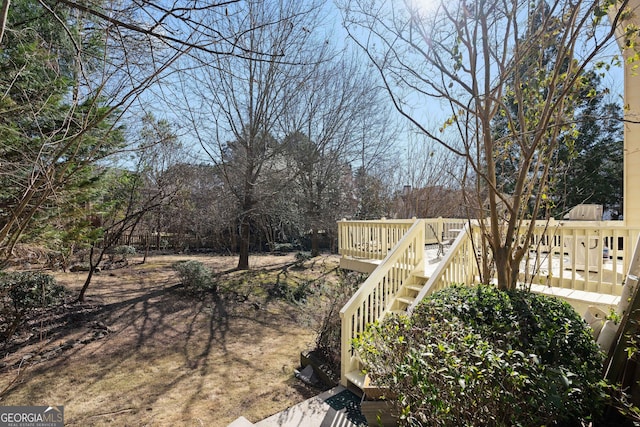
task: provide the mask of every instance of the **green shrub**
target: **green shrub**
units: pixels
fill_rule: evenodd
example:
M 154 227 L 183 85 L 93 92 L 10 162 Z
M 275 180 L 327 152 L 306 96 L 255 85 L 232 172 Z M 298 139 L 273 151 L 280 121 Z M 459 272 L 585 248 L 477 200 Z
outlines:
M 313 257 L 311 253 L 307 252 L 300 251 L 295 253 L 295 261 L 296 265 L 301 266 L 307 261 L 312 259 Z
M 63 286 L 57 284 L 54 277 L 50 275 L 38 272 L 16 272 L 14 273 L 0 273 L 0 289 L 7 303 L 7 296 L 16 311 L 21 311 L 39 307 L 44 307 L 60 303 L 64 301 L 65 290 Z
M 1 303 L 0 316 L 0 330 L 5 340 L 10 338 L 18 327 L 27 312 L 37 308 L 43 308 L 63 303 L 65 295 L 65 287 L 57 284 L 53 276 L 38 272 L 14 272 L 10 273 L 0 272 L 0 298 Z
M 136 250 L 134 246 L 126 245 L 119 245 L 121 246 L 116 246 L 108 250 L 108 254 L 110 262 L 114 262 L 116 261 L 120 262 L 124 262 L 128 261 L 128 257 L 136 254 Z
M 291 280 L 282 280 L 278 279 L 268 290 L 269 297 L 284 300 L 291 303 L 302 304 L 306 303 L 308 298 L 313 294 L 314 289 L 313 287 L 314 281 L 310 280 L 302 280 L 298 282 Z
M 126 245 L 122 245 L 120 246 L 116 246 L 113 250 L 113 254 L 123 256 L 121 257 L 125 258 L 130 255 L 135 255 L 136 253 L 136 249 L 134 246 Z
M 311 280 L 302 280 L 292 289 L 288 296 L 288 301 L 296 303 L 306 303 L 309 296 L 313 295 L 313 286 L 314 282 Z
M 177 272 L 183 286 L 188 290 L 195 293 L 208 292 L 217 293 L 217 286 L 213 279 L 211 271 L 202 264 L 201 262 L 193 260 L 186 261 L 180 261 L 173 264 L 173 267 Z
M 605 387 L 601 380 L 603 356 L 579 315 L 566 303 L 554 298 L 521 291 L 503 292 L 492 286 L 455 287 L 434 294 L 418 306 L 411 317 L 397 316 L 369 328 L 355 343 L 356 349 L 364 360 L 375 382 L 388 387 L 397 396 L 396 407 L 407 425 L 452 426 L 513 426 L 576 425 L 600 413 L 606 400 Z

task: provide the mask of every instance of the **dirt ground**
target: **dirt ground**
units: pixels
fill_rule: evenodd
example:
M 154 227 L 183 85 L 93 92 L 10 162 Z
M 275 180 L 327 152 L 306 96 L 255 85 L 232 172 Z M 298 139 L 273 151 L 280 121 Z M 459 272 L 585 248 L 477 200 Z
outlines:
M 0 405 L 64 405 L 66 426 L 225 426 L 241 415 L 255 422 L 318 393 L 318 389 L 310 388 L 294 378 L 294 369 L 298 367 L 300 352 L 313 346 L 315 337 L 313 316 L 308 311 L 318 309 L 317 302 L 299 306 L 279 299 L 216 300 L 212 298 L 197 299 L 185 294 L 171 265 L 178 260 L 197 259 L 218 273 L 232 269 L 237 261 L 235 257 L 211 256 L 155 256 L 142 265 L 139 259 L 132 259 L 128 267 L 102 272 L 95 277 L 84 304 L 71 304 L 57 309 L 44 319 L 35 319 L 15 347 L 5 347 L 0 372 Z M 252 269 L 276 269 L 294 260 L 293 255 L 281 256 L 255 256 L 251 258 Z M 76 296 L 87 273 L 55 273 L 58 282 L 67 285 Z M 319 275 L 337 264 L 337 256 L 326 256 L 313 262 L 311 274 Z

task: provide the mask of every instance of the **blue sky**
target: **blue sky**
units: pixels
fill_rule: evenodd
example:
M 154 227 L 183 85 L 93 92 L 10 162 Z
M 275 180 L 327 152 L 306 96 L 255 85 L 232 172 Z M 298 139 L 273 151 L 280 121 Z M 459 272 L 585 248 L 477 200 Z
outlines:
M 185 117 L 170 102 L 179 103 L 178 95 L 179 91 L 174 85 L 180 84 L 176 75 L 164 78 L 161 85 L 155 87 L 141 98 L 137 107 L 132 112 L 143 109 L 147 111 L 152 111 L 157 117 L 166 119 L 176 124 L 178 132 L 185 143 L 195 145 L 193 152 L 197 155 L 193 160 L 197 160 L 198 156 L 205 161 L 207 156 L 201 156 L 191 129 L 181 125 L 185 123 Z M 355 49 L 342 26 L 340 14 L 332 2 L 325 2 L 327 18 L 322 21 L 322 25 L 315 30 L 323 37 L 330 39 L 331 43 L 339 47 Z M 439 128 L 450 115 L 450 110 L 438 100 L 423 97 L 415 101 L 416 106 L 415 115 L 420 117 L 422 122 L 435 129 Z M 602 81 L 603 86 L 610 90 L 609 99 L 620 103 L 623 89 L 623 75 L 621 67 L 612 67 Z M 419 7 L 426 13 L 437 4 L 433 1 L 421 0 L 411 0 L 410 3 Z M 408 136 L 401 136 L 397 140 L 399 151 L 405 151 Z M 603 58 L 618 54 L 617 48 L 613 46 L 609 51 L 603 53 Z M 362 61 L 367 61 L 364 55 L 360 55 Z M 375 69 L 371 67 L 372 73 L 376 73 Z M 427 146 L 427 150 L 433 148 Z

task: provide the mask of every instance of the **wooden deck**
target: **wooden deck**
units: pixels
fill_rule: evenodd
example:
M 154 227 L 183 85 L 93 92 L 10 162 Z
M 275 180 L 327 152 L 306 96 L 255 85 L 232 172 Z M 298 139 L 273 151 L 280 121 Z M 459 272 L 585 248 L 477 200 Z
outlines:
M 602 271 L 586 271 L 560 267 L 571 265 L 570 257 L 565 254 L 561 264 L 559 255 L 543 254 L 545 264 L 547 264 L 547 257 L 551 257 L 551 271 L 546 268 L 540 268 L 536 275 L 544 277 L 551 275 L 552 277 L 565 279 L 566 281 L 585 282 L 584 289 L 589 287 L 585 284 L 591 281 L 603 280 L 602 282 L 611 285 L 622 282 L 624 278 L 623 262 L 614 262 L 610 259 L 603 260 Z M 620 300 L 620 296 L 616 294 L 593 292 L 582 289 L 565 288 L 537 283 L 523 282 L 523 286 L 530 286 L 531 291 L 538 293 L 555 296 L 564 299 L 574 307 L 578 313 L 582 314 L 591 306 L 595 306 L 606 312 L 615 307 Z M 449 247 L 445 246 L 443 255 L 438 245 L 426 245 L 424 253 L 424 271 L 421 275 L 426 281 L 434 274 Z M 366 259 L 343 257 L 341 261 L 341 267 L 347 269 L 364 273 L 372 273 L 383 260 L 375 259 Z M 534 267 L 542 263 L 536 259 L 536 254 L 532 253 L 530 258 L 522 262 L 521 271 L 524 272 L 528 263 L 530 267 L 530 272 L 535 272 Z
M 482 230 L 477 222 L 438 218 L 430 219 L 364 221 L 339 221 L 339 251 L 342 256 L 341 267 L 370 274 L 340 312 L 342 324 L 342 337 L 341 384 L 359 386 L 361 363 L 351 349 L 351 341 L 365 330 L 368 324 L 383 319 L 389 312 L 411 312 L 420 301 L 433 292 L 455 284 L 471 284 L 479 282 L 478 249 L 481 245 Z M 623 292 L 625 275 L 640 231 L 640 227 L 628 227 L 617 221 L 547 221 L 535 226 L 529 248 L 521 265 L 520 283 L 533 291 L 557 296 L 566 300 L 582 315 L 593 305 L 605 313 L 616 306 Z

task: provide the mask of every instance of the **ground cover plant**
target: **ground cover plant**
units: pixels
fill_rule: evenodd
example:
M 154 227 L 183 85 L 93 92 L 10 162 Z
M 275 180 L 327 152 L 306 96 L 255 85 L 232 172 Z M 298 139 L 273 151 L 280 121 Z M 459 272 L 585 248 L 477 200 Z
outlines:
M 0 339 L 2 343 L 8 341 L 29 313 L 49 307 L 64 302 L 65 294 L 65 288 L 58 284 L 53 276 L 39 272 L 0 272 Z
M 301 352 L 313 347 L 315 339 L 314 310 L 322 309 L 316 286 L 328 286 L 334 277 L 338 256 L 315 257 L 300 263 L 293 254 L 278 256 L 253 256 L 251 271 L 235 271 L 236 258 L 227 256 L 181 255 L 151 256 L 142 264 L 141 256 L 131 257 L 128 266 L 98 273 L 84 303 L 67 302 L 25 317 L 25 322 L 3 347 L 3 358 L 0 362 L 0 405 L 42 404 L 65 405 L 65 425 L 88 426 L 167 426 L 226 425 L 242 415 L 254 423 L 318 393 L 295 378 L 294 371 L 299 365 Z M 192 292 L 184 285 L 173 265 L 182 261 L 197 261 L 217 284 L 217 294 L 209 291 Z M 54 277 L 74 296 L 82 286 L 86 272 L 55 272 Z M 284 284 L 294 292 L 300 284 L 312 290 L 303 301 L 294 302 L 273 296 L 272 289 Z
M 411 317 L 395 316 L 381 324 L 374 325 L 354 343 L 374 382 L 389 389 L 388 393 L 405 425 L 456 426 L 535 426 L 546 425 L 577 426 L 592 419 L 603 410 L 606 399 L 605 386 L 601 380 L 603 357 L 584 322 L 568 304 L 557 299 L 520 290 L 502 292 L 492 285 L 455 286 L 434 294 L 418 306 Z

